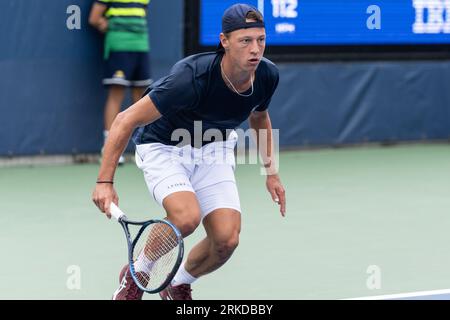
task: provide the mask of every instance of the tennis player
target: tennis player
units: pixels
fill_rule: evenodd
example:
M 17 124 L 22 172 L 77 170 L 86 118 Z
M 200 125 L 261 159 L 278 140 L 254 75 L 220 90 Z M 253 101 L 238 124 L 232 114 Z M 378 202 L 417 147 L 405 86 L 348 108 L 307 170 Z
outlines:
M 276 169 L 275 157 L 272 153 L 273 147 L 271 122 L 267 109 L 278 84 L 279 78 L 277 67 L 263 56 L 266 40 L 265 28 L 262 14 L 254 7 L 244 4 L 237 4 L 230 7 L 224 12 L 219 46 L 216 52 L 197 54 L 186 58 L 175 64 L 169 75 L 159 80 L 148 88 L 144 97 L 116 117 L 105 146 L 104 157 L 92 197 L 99 209 L 110 217 L 109 206 L 111 202 L 118 203 L 118 196 L 112 184 L 117 163 L 132 134 L 136 147 L 136 165 L 142 169 L 150 194 L 167 211 L 167 218 L 178 227 L 184 237 L 190 236 L 202 221 L 207 236 L 192 249 L 169 286 L 160 293 L 161 299 L 192 300 L 191 284 L 199 278 L 221 267 L 231 256 L 238 245 L 241 225 L 241 207 L 234 175 L 234 150 L 237 140 L 236 128 L 247 118 L 253 130 L 267 130 L 266 139 L 257 139 L 260 155 L 266 170 L 266 186 L 273 200 L 279 204 L 281 215 L 285 215 L 286 205 L 285 192 Z M 125 265 L 120 274 L 121 284 L 112 298 L 129 300 L 142 298 L 142 292 L 134 283 L 128 269 Z

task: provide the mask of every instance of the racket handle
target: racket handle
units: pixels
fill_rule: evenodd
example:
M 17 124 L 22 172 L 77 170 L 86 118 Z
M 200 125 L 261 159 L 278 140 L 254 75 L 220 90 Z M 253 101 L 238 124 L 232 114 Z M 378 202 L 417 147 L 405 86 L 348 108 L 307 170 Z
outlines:
M 110 212 L 113 217 L 118 220 L 125 215 L 124 214 L 113 202 L 111 202 L 110 207 Z

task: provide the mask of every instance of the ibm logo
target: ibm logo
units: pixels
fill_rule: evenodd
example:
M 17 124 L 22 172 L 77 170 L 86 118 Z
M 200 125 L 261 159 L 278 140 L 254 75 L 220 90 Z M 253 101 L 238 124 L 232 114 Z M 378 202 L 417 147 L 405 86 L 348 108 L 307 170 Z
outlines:
M 417 34 L 427 34 L 450 33 L 450 0 L 413 0 L 413 7 L 415 8 L 416 14 L 415 22 L 413 25 L 413 32 Z

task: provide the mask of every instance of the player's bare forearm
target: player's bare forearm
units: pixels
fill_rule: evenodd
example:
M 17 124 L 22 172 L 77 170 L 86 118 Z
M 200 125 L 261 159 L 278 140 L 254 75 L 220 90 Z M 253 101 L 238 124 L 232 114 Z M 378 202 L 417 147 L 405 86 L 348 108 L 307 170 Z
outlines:
M 145 125 L 152 122 L 161 116 L 153 103 L 149 97 L 145 96 L 129 108 L 117 115 L 110 129 L 104 149 L 103 159 L 98 178 L 100 180 L 111 180 L 114 178 L 114 174 L 120 155 L 122 154 L 130 139 L 132 132 L 139 126 Z
M 123 113 L 119 113 L 116 117 L 110 129 L 103 151 L 103 157 L 98 177 L 98 180 L 107 181 L 111 181 L 114 179 L 114 175 L 118 161 L 120 157 L 127 145 L 133 131 L 134 127 L 127 121 L 126 117 Z
M 126 121 L 124 118 L 123 114 L 119 114 L 114 121 L 103 150 L 103 155 L 95 189 L 92 196 L 92 199 L 98 208 L 110 218 L 110 214 L 109 209 L 111 202 L 118 204 L 118 197 L 113 185 L 114 181 L 114 175 L 119 158 L 126 146 L 133 130 L 129 125 L 128 127 Z
M 275 157 L 273 153 L 273 142 L 272 129 L 270 117 L 267 111 L 262 112 L 253 112 L 249 118 L 249 123 L 251 128 L 256 131 L 256 137 L 255 137 L 258 149 L 265 167 L 267 175 L 266 183 L 266 187 L 272 198 L 280 207 L 280 212 L 283 217 L 285 216 L 286 208 L 286 202 L 285 191 L 279 176 L 275 161 Z
M 161 116 L 153 103 L 149 97 L 145 96 L 126 110 L 118 114 L 112 125 L 103 150 L 103 157 L 97 180 L 101 183 L 97 183 L 92 196 L 94 202 L 100 210 L 109 216 L 109 207 L 111 202 L 117 202 L 118 198 L 113 186 L 114 176 L 120 155 L 122 154 L 128 143 L 134 129 L 152 122 Z
M 255 139 L 260 156 L 267 173 L 269 175 L 277 174 L 275 159 L 273 152 L 273 142 L 272 127 L 269 114 L 266 110 L 262 112 L 253 112 L 249 118 L 249 123 L 251 128 L 255 131 L 256 135 L 254 138 Z

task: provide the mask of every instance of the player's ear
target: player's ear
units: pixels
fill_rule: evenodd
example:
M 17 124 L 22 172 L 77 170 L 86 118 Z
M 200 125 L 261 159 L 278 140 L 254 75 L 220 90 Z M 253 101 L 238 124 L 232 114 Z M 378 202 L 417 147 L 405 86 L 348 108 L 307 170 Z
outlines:
M 229 45 L 229 41 L 228 37 L 224 33 L 220 33 L 220 40 L 222 45 L 225 50 L 228 50 Z

